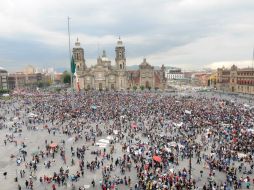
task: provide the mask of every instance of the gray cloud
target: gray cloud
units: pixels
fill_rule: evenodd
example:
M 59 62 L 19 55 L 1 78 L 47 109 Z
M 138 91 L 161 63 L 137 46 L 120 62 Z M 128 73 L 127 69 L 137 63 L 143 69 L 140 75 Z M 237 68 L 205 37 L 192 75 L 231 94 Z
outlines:
M 150 63 L 157 65 L 161 64 L 178 66 L 188 68 L 201 68 L 229 61 L 235 61 L 240 62 L 250 58 L 254 42 L 253 12 L 254 4 L 252 0 L 241 1 L 237 0 L 160 0 L 137 0 L 123 1 L 110 0 L 106 1 L 92 0 L 77 0 L 73 1 L 63 0 L 59 1 L 55 0 L 34 1 L 30 0 L 14 0 L 1 2 L 0 11 L 0 21 L 1 25 L 0 36 L 0 65 L 10 70 L 20 69 L 29 63 L 41 67 L 49 65 L 64 66 L 68 67 L 68 47 L 67 24 L 67 16 L 71 16 L 71 31 L 73 44 L 77 36 L 78 36 L 84 48 L 88 64 L 94 64 L 99 50 L 106 49 L 110 58 L 114 61 L 114 46 L 120 34 L 126 46 L 127 58 L 127 64 L 139 64 L 143 57 L 148 57 Z

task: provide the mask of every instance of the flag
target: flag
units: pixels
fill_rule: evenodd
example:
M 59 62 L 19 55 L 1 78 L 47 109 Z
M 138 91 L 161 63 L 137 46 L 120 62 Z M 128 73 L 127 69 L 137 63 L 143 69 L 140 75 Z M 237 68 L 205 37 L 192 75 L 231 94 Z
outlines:
M 75 64 L 73 56 L 72 55 L 71 64 L 71 70 L 72 74 L 74 74 L 76 69 L 76 64 Z
M 80 88 L 79 79 L 78 78 L 76 79 L 77 83 L 77 88 L 80 93 Z
M 80 93 L 80 86 L 79 81 L 77 85 L 78 86 L 78 90 Z

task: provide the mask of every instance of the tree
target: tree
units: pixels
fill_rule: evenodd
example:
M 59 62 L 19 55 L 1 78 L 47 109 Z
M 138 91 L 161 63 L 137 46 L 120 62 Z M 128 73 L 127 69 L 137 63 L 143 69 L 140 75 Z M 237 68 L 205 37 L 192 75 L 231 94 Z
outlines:
M 143 91 L 145 87 L 143 86 L 145 85 L 141 85 L 140 88 L 142 91 Z
M 71 76 L 69 72 L 68 71 L 64 71 L 62 77 L 62 82 L 66 84 L 68 83 L 69 85 L 71 81 Z
M 11 92 L 7 89 L 0 89 L 0 94 L 3 94 Z
M 133 86 L 133 90 L 136 91 L 137 90 L 137 86 Z

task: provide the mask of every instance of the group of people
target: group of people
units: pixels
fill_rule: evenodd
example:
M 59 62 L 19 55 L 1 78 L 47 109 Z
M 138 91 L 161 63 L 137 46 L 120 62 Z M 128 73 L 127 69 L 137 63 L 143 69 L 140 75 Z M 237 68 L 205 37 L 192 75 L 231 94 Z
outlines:
M 179 95 L 174 93 L 139 92 L 101 92 L 95 91 L 72 93 L 36 92 L 21 95 L 12 96 L 10 100 L 1 101 L 1 109 L 0 113 L 2 126 L 1 130 L 7 132 L 3 143 L 5 147 L 15 144 L 19 149 L 18 153 L 12 156 L 18 160 L 17 169 L 22 171 L 19 179 L 17 179 L 18 189 L 38 189 L 45 186 L 54 190 L 67 188 L 76 189 L 112 189 L 153 190 L 158 189 L 165 190 L 198 189 L 209 190 L 250 189 L 254 187 L 253 161 L 254 147 L 254 110 L 236 99 L 232 102 L 232 97 L 224 98 L 216 93 L 202 94 Z M 44 140 L 35 148 L 33 143 L 29 145 L 18 140 L 28 134 L 43 135 Z M 20 130 L 14 132 L 12 128 L 18 124 Z M 102 138 L 107 138 L 106 143 L 99 142 Z

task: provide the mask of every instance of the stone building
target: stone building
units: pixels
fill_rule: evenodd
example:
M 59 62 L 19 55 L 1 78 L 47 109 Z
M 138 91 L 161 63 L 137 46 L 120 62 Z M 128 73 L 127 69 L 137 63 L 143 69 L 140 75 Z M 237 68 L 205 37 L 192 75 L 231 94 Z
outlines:
M 252 68 L 248 68 L 240 69 L 233 65 L 230 69 L 220 68 L 217 69 L 217 79 L 216 86 L 218 90 L 220 90 L 228 92 L 232 92 L 250 94 L 254 94 L 254 69 Z
M 180 68 L 176 68 L 170 67 L 171 68 L 167 68 L 166 71 L 166 78 L 169 80 L 177 80 L 182 79 L 184 78 L 184 74 Z
M 3 69 L 5 68 L 0 67 L 0 91 L 3 90 L 8 90 L 8 74 L 7 70 Z
M 89 68 L 87 67 L 84 55 L 84 51 L 81 47 L 79 41 L 77 40 L 73 49 L 73 55 L 76 66 L 76 77 L 74 81 L 74 85 L 77 89 L 92 90 L 90 89 L 99 90 L 126 90 L 131 88 L 134 86 L 138 87 L 143 86 L 149 88 L 157 88 L 164 89 L 166 84 L 165 71 L 165 67 L 163 66 L 160 71 L 156 71 L 151 65 L 147 63 L 145 59 L 140 65 L 138 71 L 128 71 L 126 65 L 125 47 L 120 37 L 116 44 L 115 51 L 115 64 L 113 65 L 107 56 L 105 50 L 103 51 L 102 56 L 97 57 L 97 63 Z
M 165 68 L 163 64 L 159 70 L 157 70 L 147 62 L 145 58 L 144 58 L 142 63 L 139 66 L 139 70 L 135 71 L 127 71 L 128 88 L 130 89 L 134 87 L 142 87 L 150 89 L 160 89 L 164 90 L 166 86 Z
M 23 72 L 15 72 L 17 73 L 13 73 L 9 74 L 8 79 L 8 84 L 10 89 L 19 88 L 29 87 L 33 87 L 33 88 L 37 87 L 40 82 L 45 82 L 46 80 L 46 76 L 44 74 L 40 73 L 27 74 Z

